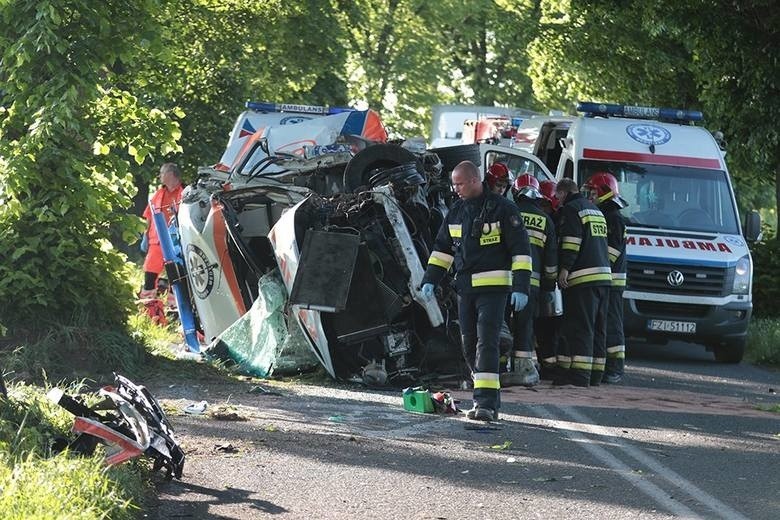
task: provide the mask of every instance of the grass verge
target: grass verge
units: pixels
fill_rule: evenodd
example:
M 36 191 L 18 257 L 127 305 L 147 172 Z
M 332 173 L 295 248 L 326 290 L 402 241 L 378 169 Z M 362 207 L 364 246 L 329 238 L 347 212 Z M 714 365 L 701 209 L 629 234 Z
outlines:
M 754 364 L 773 367 L 780 368 L 780 319 L 774 318 L 757 318 L 753 317 L 750 322 L 748 333 L 748 342 L 746 352 L 746 360 Z
M 0 348 L 0 364 L 8 390 L 7 398 L 0 397 L 0 519 L 129 519 L 138 518 L 145 498 L 151 491 L 150 461 L 142 457 L 111 467 L 105 466 L 103 449 L 99 446 L 93 456 L 85 457 L 66 452 L 54 453 L 51 448 L 55 440 L 73 438 L 70 432 L 74 417 L 61 407 L 50 402 L 45 395 L 54 380 L 61 381 L 55 385 L 72 395 L 113 383 L 112 372 L 117 372 L 143 384 L 145 379 L 160 373 L 188 377 L 214 373 L 220 369 L 200 363 L 176 360 L 171 346 L 182 341 L 175 325 L 159 327 L 143 314 L 130 316 L 126 330 L 99 330 L 75 320 L 72 324 L 48 326 L 46 333 L 26 337 L 4 338 Z
M 67 437 L 73 417 L 45 397 L 46 388 L 12 382 L 8 387 L 8 396 L 0 399 L 0 517 L 5 520 L 40 519 L 84 519 L 109 518 L 122 520 L 136 518 L 146 488 L 144 472 L 139 471 L 138 463 L 106 468 L 100 450 L 91 457 L 74 456 L 67 452 L 53 453 L 50 447 L 57 437 Z M 78 384 L 70 385 L 69 393 L 77 391 Z

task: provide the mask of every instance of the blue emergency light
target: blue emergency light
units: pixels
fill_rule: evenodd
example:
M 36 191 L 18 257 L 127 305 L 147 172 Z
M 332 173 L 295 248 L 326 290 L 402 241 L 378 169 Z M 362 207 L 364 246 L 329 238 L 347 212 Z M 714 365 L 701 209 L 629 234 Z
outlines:
M 275 103 L 246 101 L 246 108 L 260 112 L 290 112 L 307 114 L 330 115 L 346 112 L 351 112 L 356 109 L 341 107 L 333 107 L 284 103 L 280 104 Z
M 591 117 L 597 115 L 643 119 L 663 120 L 672 121 L 684 121 L 691 122 L 703 120 L 703 114 L 699 111 L 668 108 L 647 107 L 623 105 L 611 104 L 604 104 L 592 102 L 578 102 L 576 108 L 578 112 L 582 112 Z

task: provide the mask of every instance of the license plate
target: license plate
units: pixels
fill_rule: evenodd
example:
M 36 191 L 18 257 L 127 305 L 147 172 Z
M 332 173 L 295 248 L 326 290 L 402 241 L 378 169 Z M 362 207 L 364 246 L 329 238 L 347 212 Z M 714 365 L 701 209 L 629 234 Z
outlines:
M 674 332 L 675 333 L 692 334 L 696 333 L 696 322 L 688 322 L 664 320 L 649 320 L 648 325 L 648 329 L 654 331 Z

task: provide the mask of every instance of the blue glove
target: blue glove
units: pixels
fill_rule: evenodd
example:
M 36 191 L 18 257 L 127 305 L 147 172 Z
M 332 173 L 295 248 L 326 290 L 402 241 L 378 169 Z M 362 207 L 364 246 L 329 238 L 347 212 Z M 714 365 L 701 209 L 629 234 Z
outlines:
M 421 288 L 421 293 L 424 299 L 429 300 L 433 298 L 434 294 L 434 285 L 430 283 L 425 283 Z
M 148 234 L 144 231 L 139 247 L 140 251 L 144 254 L 148 252 Z
M 528 296 L 521 292 L 512 292 L 511 297 L 511 304 L 514 311 L 518 312 L 522 310 L 526 305 L 528 301 Z

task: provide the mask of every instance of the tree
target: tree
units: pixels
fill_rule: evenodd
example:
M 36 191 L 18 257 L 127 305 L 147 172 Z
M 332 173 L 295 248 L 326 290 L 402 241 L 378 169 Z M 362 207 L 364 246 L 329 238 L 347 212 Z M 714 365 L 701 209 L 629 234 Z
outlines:
M 0 5 L 0 83 L 4 88 L 0 118 L 0 252 L 0 321 L 6 324 L 35 327 L 57 320 L 67 322 L 76 316 L 101 326 L 123 323 L 132 291 L 125 281 L 125 258 L 114 250 L 109 240 L 112 228 L 122 229 L 128 239 L 138 231 L 139 220 L 124 213 L 134 191 L 129 160 L 142 161 L 146 151 L 168 152 L 177 150 L 178 125 L 161 111 L 145 106 L 138 98 L 116 86 L 117 69 L 134 61 L 138 48 L 147 44 L 148 24 L 157 5 L 153 0 L 92 2 L 88 0 L 16 0 Z
M 432 105 L 437 103 L 496 104 L 538 107 L 532 96 L 531 84 L 526 71 L 527 63 L 525 48 L 536 33 L 539 14 L 539 1 L 473 0 L 466 2 L 451 0 L 433 3 L 422 0 L 370 0 L 346 1 L 338 0 L 337 5 L 343 25 L 348 28 L 345 45 L 349 53 L 348 72 L 351 97 L 379 110 L 394 135 L 403 136 L 426 134 L 430 123 Z
M 712 0 L 679 3 L 668 0 L 621 2 L 606 0 L 584 3 L 571 3 L 565 0 L 547 0 L 543 6 L 542 31 L 530 47 L 531 63 L 529 70 L 537 97 L 545 104 L 571 110 L 573 101 L 587 99 L 598 101 L 701 109 L 709 127 L 723 131 L 729 143 L 727 159 L 734 176 L 741 207 L 752 207 L 766 203 L 766 193 L 773 180 L 780 198 L 780 141 L 775 123 L 780 113 L 777 80 L 780 75 L 776 58 L 779 45 L 775 27 L 780 20 L 770 1 L 739 2 Z
M 156 25 L 160 28 L 158 39 L 146 49 L 142 60 L 137 60 L 134 66 L 125 68 L 122 78 L 127 88 L 148 104 L 170 112 L 179 109 L 185 114 L 181 121 L 181 151 L 152 159 L 156 166 L 167 160 L 179 162 L 187 179 L 194 179 L 198 167 L 217 164 L 225 148 L 230 130 L 247 100 L 297 103 L 346 105 L 346 83 L 343 75 L 345 52 L 339 44 L 340 27 L 333 18 L 333 12 L 319 1 L 299 2 L 232 0 L 217 2 L 198 0 L 172 0 L 153 13 Z M 135 169 L 135 181 L 138 188 L 134 213 L 139 214 L 146 205 L 149 184 L 157 170 L 149 163 Z
M 730 153 L 727 157 L 734 172 L 738 172 L 738 187 L 753 194 L 754 202 L 760 204 L 774 183 L 775 208 L 780 208 L 780 132 L 776 126 L 780 115 L 780 65 L 777 58 L 780 54 L 780 40 L 777 30 L 780 18 L 776 3 L 768 0 L 756 0 L 745 2 L 717 0 L 678 3 L 664 0 L 660 8 L 666 15 L 669 32 L 685 43 L 692 55 L 691 68 L 696 79 L 700 98 L 709 117 L 727 136 Z M 775 230 L 780 230 L 780 212 L 778 212 Z M 645 20 L 650 15 L 645 11 Z

